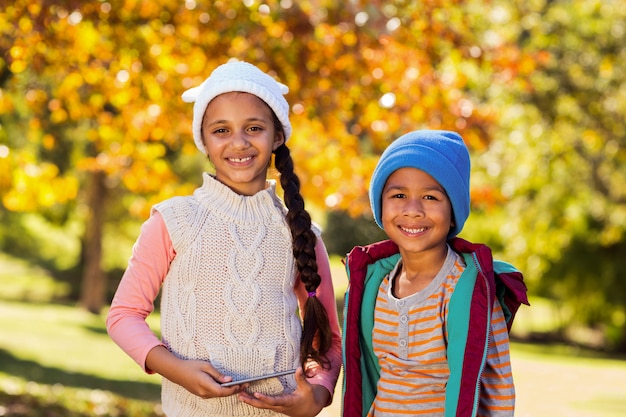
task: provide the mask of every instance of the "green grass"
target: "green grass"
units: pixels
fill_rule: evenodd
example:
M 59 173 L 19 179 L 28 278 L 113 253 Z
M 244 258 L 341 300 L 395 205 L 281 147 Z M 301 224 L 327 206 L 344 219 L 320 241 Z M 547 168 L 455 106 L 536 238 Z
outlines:
M 50 301 L 65 297 L 69 291 L 66 285 L 57 283 L 47 271 L 31 266 L 25 262 L 0 253 L 0 416 L 59 417 L 107 416 L 126 417 L 146 417 L 161 416 L 159 403 L 160 376 L 146 374 L 112 342 L 106 333 L 104 315 L 94 315 L 74 306 L 55 304 Z M 150 323 L 158 328 L 158 316 L 150 317 Z
M 1 301 L 0 306 L 0 328 L 4 329 L 0 337 L 0 356 L 5 357 L 1 361 L 9 366 L 2 366 L 2 372 L 23 376 L 38 383 L 51 384 L 60 383 L 65 386 L 82 387 L 94 389 L 103 389 L 141 399 L 155 400 L 158 396 L 158 385 L 160 381 L 158 377 L 144 374 L 137 365 L 124 355 L 106 334 L 104 316 L 93 315 L 73 306 L 11 302 Z
M 158 415 L 160 377 L 146 374 L 111 341 L 106 333 L 103 316 L 92 315 L 72 306 L 28 303 L 11 301 L 0 301 L 0 380 L 0 404 L 18 403 L 20 407 L 30 403 L 28 414 L 4 414 L 0 405 L 0 415 L 15 415 L 44 416 L 43 412 L 53 405 L 59 408 L 59 416 L 77 415 L 146 416 Z
M 69 286 L 64 283 L 59 283 L 45 270 L 28 264 L 27 262 L 10 257 L 0 252 L 0 299 L 29 301 L 34 302 L 49 301 L 55 298 L 61 298 L 69 293 Z

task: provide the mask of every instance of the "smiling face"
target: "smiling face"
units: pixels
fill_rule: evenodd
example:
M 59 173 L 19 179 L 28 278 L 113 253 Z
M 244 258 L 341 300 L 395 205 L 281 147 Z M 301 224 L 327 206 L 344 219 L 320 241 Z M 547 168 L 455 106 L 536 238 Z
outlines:
M 423 171 L 413 168 L 402 168 L 393 172 L 387 180 L 382 192 L 382 225 L 387 235 L 398 245 L 403 256 L 411 254 L 439 252 L 446 247 L 446 240 L 452 224 L 452 209 L 450 201 L 443 187 L 432 177 Z
M 276 131 L 273 114 L 268 105 L 259 98 L 252 94 L 237 92 L 230 92 L 218 96 L 210 102 L 206 109 L 202 124 L 202 137 L 206 152 L 216 171 L 216 179 L 223 183 L 239 194 L 246 195 L 252 195 L 266 188 L 266 176 L 272 152 L 285 141 L 282 131 Z

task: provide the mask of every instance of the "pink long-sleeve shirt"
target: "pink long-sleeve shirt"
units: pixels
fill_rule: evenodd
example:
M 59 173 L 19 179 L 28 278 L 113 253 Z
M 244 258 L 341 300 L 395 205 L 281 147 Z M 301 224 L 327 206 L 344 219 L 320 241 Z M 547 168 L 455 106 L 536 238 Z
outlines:
M 162 216 L 158 211 L 154 211 L 150 218 L 142 225 L 140 234 L 134 246 L 128 265 L 113 299 L 106 322 L 109 335 L 128 355 L 140 365 L 145 372 L 152 373 L 145 365 L 147 354 L 155 347 L 165 345 L 147 324 L 146 319 L 154 310 L 154 303 L 169 269 L 170 264 L 176 255 L 173 245 Z M 326 309 L 330 322 L 332 334 L 332 344 L 327 356 L 331 366 L 327 369 L 315 365 L 313 375 L 307 379 L 312 384 L 324 386 L 330 393 L 332 398 L 341 367 L 341 340 L 334 291 L 327 252 L 322 240 L 318 238 L 315 250 L 321 283 L 315 294 Z M 297 296 L 301 312 L 308 296 L 303 284 L 297 279 L 294 290 Z

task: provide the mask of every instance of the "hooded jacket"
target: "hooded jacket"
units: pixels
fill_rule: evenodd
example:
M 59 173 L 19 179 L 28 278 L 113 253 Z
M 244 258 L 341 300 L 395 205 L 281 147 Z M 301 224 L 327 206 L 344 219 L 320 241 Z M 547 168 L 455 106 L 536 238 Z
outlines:
M 458 237 L 448 241 L 453 250 L 462 256 L 467 266 L 460 278 L 450 301 L 447 331 L 449 336 L 447 349 L 450 374 L 446 389 L 445 417 L 472 417 L 477 415 L 479 402 L 481 375 L 485 365 L 489 341 L 489 331 L 493 306 L 496 299 L 501 303 L 509 331 L 519 306 L 523 303 L 528 305 L 527 290 L 521 273 L 508 263 L 493 260 L 491 250 L 485 244 L 473 244 Z M 374 325 L 374 312 L 377 292 L 382 281 L 393 269 L 400 257 L 397 245 L 388 239 L 371 245 L 355 247 L 348 255 L 345 262 L 349 280 L 349 286 L 345 296 L 343 327 L 343 350 L 344 372 L 343 397 L 343 417 L 365 417 L 376 395 L 376 388 L 380 373 L 377 358 L 372 349 L 372 332 Z

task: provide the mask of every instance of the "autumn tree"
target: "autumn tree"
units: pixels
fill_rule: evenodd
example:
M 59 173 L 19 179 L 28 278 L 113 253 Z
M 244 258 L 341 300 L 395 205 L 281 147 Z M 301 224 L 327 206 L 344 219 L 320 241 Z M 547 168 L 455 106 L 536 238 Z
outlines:
M 83 226 L 81 304 L 90 311 L 98 312 L 105 300 L 106 280 L 101 267 L 103 229 L 113 207 L 121 204 L 133 214 L 143 215 L 152 198 L 164 198 L 184 186 L 172 169 L 172 163 L 193 151 L 177 140 L 184 122 L 178 117 L 170 117 L 170 98 L 162 92 L 182 83 L 174 69 L 183 59 L 153 50 L 151 36 L 163 29 L 163 24 L 149 18 L 141 4 L 122 6 L 113 13 L 113 5 L 106 3 L 17 1 L 3 10 L 2 64 L 2 125 L 10 125 L 5 120 L 22 120 L 21 126 L 5 136 L 6 156 L 2 159 L 8 171 L 15 173 L 3 189 L 3 204 L 6 210 L 47 214 L 62 211 L 81 218 Z M 137 197 L 132 201 L 123 201 L 129 193 Z
M 0 162 L 12 176 L 3 180 L 1 192 L 4 209 L 9 212 L 66 213 L 56 219 L 79 218 L 82 225 L 82 306 L 97 313 L 105 301 L 106 281 L 102 269 L 102 240 L 108 226 L 113 233 L 127 213 L 143 219 L 154 202 L 193 189 L 203 165 L 190 137 L 191 109 L 179 99 L 183 90 L 199 84 L 213 68 L 230 58 L 251 61 L 289 86 L 295 136 L 290 143 L 308 203 L 320 207 L 345 210 L 357 215 L 368 211 L 367 184 L 378 155 L 392 139 L 409 130 L 428 127 L 459 130 L 473 150 L 486 148 L 499 111 L 483 100 L 482 89 L 508 81 L 507 76 L 520 58 L 515 46 L 489 36 L 491 15 L 483 12 L 490 2 L 450 0 L 422 2 L 388 1 L 312 2 L 268 1 L 102 1 L 98 2 L 17 0 L 0 11 L 1 124 L 13 133 L 2 136 L 5 153 Z
M 489 150 L 480 156 L 479 163 L 486 176 L 484 183 L 497 187 L 504 210 L 504 220 L 497 222 L 496 240 L 503 242 L 502 253 L 526 272 L 532 291 L 556 301 L 565 320 L 563 327 L 575 322 L 604 329 L 614 348 L 624 351 L 626 346 L 626 283 L 623 278 L 626 264 L 626 129 L 624 122 L 626 115 L 626 11 L 621 3 L 613 1 L 577 0 L 578 1 L 502 2 L 499 7 L 500 23 L 492 28 L 518 45 L 520 50 L 535 60 L 536 70 L 521 76 L 507 87 L 492 90 L 490 101 L 503 109 L 498 132 Z

